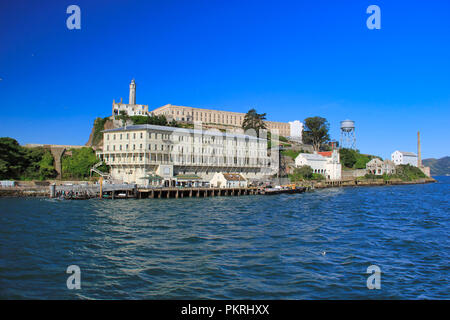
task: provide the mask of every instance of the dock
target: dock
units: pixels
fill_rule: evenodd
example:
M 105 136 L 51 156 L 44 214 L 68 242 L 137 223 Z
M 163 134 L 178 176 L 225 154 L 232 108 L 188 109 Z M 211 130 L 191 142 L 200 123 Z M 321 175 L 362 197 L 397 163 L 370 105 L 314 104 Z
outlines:
M 158 199 L 177 198 L 198 198 L 228 196 L 263 195 L 268 195 L 285 193 L 288 194 L 301 193 L 307 191 L 305 187 L 293 189 L 272 189 L 253 187 L 222 188 L 212 187 L 158 187 L 152 188 L 140 187 L 136 185 L 122 184 L 107 184 L 103 185 L 62 185 L 60 186 L 50 185 L 50 198 L 57 198 L 67 200 L 81 200 L 94 198 L 111 199 L 127 199 L 132 198 L 139 199 L 154 198 Z

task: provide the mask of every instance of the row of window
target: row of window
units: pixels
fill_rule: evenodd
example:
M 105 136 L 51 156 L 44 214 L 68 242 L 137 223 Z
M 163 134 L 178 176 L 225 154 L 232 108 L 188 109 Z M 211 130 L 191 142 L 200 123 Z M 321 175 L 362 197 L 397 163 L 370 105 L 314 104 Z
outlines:
M 138 156 L 133 155 L 132 157 L 123 157 L 112 155 L 111 156 L 105 155 L 104 159 L 106 163 L 110 164 L 119 163 L 131 163 L 142 162 L 145 160 L 152 162 L 156 162 L 186 164 L 197 164 L 234 165 L 264 165 L 268 163 L 267 159 L 235 157 L 216 157 L 194 156 L 188 156 L 178 155 L 176 156 L 168 155 L 148 154 L 144 156 L 142 154 Z
M 183 146 L 179 146 L 176 150 L 180 153 L 185 153 L 219 154 L 234 154 L 241 155 L 246 154 L 253 155 L 266 156 L 267 153 L 250 149 L 238 150 L 232 150 L 209 148 L 186 148 L 186 150 Z M 139 143 L 139 149 L 135 148 L 138 146 L 135 144 L 132 145 L 127 144 L 123 145 L 117 145 L 117 150 L 116 149 L 116 145 L 106 145 L 106 151 L 139 151 L 143 151 L 143 145 Z M 160 149 L 156 143 L 152 146 L 150 143 L 148 146 L 148 150 L 161 151 L 174 151 L 173 145 L 159 145 Z
M 235 136 L 233 139 L 218 137 L 199 137 L 185 136 L 181 135 L 177 137 L 179 142 L 199 142 L 206 144 L 211 144 L 216 143 L 223 144 L 227 142 L 230 145 L 241 145 L 245 144 L 247 147 L 249 144 L 253 147 L 255 147 L 259 144 L 256 142 L 250 142 L 246 139 L 237 139 Z M 144 138 L 144 132 L 134 132 L 132 133 L 106 134 L 106 141 L 124 140 L 122 139 L 130 140 L 131 137 L 134 140 Z M 148 138 L 157 140 L 158 139 L 167 140 L 171 139 L 172 135 L 162 133 L 148 132 Z M 265 147 L 265 142 L 263 141 L 259 143 L 261 147 Z

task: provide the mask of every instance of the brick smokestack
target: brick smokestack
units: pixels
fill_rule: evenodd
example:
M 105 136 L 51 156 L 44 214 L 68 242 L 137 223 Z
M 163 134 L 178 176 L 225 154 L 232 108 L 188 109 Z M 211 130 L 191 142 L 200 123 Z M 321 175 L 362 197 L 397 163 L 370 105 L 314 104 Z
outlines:
M 420 131 L 418 131 L 417 136 L 417 148 L 418 158 L 418 162 L 417 164 L 419 168 L 422 167 L 421 152 L 421 148 L 420 135 Z

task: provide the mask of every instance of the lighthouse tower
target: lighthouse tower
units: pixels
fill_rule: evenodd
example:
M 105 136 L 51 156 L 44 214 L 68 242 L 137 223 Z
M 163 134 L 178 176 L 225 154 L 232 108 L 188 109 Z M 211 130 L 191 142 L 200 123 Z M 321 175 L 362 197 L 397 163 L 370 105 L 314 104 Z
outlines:
M 136 103 L 136 87 L 135 80 L 133 79 L 130 84 L 129 99 L 129 104 L 131 105 L 135 105 Z

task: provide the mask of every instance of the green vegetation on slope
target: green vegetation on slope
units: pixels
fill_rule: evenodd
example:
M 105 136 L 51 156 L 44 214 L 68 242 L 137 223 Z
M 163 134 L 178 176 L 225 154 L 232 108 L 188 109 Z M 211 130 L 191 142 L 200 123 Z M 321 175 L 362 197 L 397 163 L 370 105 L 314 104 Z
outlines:
M 80 149 L 72 149 L 68 150 L 73 154 L 71 155 L 65 154 L 62 158 L 62 179 L 84 179 L 88 178 L 90 174 L 90 170 L 95 164 L 99 162 L 99 159 L 97 158 L 93 149 L 88 147 L 84 147 Z M 97 168 L 103 172 L 108 172 L 108 167 L 104 164 Z
M 376 156 L 360 154 L 359 151 L 354 150 L 352 149 L 342 148 L 339 150 L 340 156 L 340 160 L 343 166 L 347 168 L 356 169 L 364 169 L 366 168 L 366 164 L 371 160 L 375 158 L 380 158 Z
M 94 121 L 94 131 L 92 139 L 92 145 L 96 146 L 97 145 L 99 144 L 102 139 L 103 135 L 102 131 L 104 130 L 104 126 L 109 117 L 104 117 L 106 118 L 96 118 Z
M 50 151 L 41 147 L 31 148 L 27 148 L 20 146 L 16 140 L 8 137 L 0 138 L 0 179 L 40 180 L 44 180 L 53 178 L 57 176 L 57 173 L 53 166 L 54 159 Z
M 167 119 L 164 115 L 161 115 L 157 116 L 131 116 L 130 118 L 134 125 L 138 125 L 147 124 L 164 126 L 168 125 Z
M 385 174 L 381 176 L 377 175 L 370 174 L 366 174 L 362 179 L 378 179 L 382 178 L 386 181 L 391 180 L 414 181 L 428 177 L 417 167 L 408 164 L 406 165 L 400 165 L 396 167 L 396 174 Z
M 436 176 L 440 176 L 450 174 L 450 158 L 449 156 L 438 159 L 434 159 L 434 158 L 429 159 L 425 159 L 422 161 L 424 166 L 426 166 L 430 167 L 431 173 L 431 175 Z
M 284 157 L 285 156 L 292 158 L 294 161 L 296 157 L 297 157 L 300 152 L 300 151 L 293 150 L 289 149 L 290 150 L 285 150 L 281 151 L 281 153 Z

